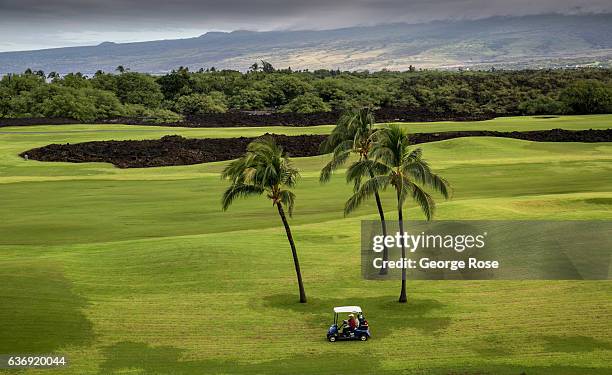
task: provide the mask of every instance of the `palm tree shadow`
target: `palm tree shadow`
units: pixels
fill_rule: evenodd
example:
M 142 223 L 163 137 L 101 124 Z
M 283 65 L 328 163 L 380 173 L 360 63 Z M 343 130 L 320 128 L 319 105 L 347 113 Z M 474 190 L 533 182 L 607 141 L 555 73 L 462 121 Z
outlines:
M 554 336 L 550 335 L 548 336 L 534 337 L 534 341 L 544 341 L 544 352 L 549 353 L 585 353 L 597 350 L 612 350 L 612 342 L 600 340 L 586 336 Z M 478 338 L 480 340 L 470 345 L 475 352 L 484 357 L 507 357 L 516 353 L 516 347 L 505 341 L 504 335 L 498 336 L 491 335 Z
M 255 363 L 213 359 L 199 360 L 184 359 L 187 351 L 173 346 L 152 346 L 144 343 L 125 341 L 103 348 L 102 352 L 105 359 L 99 369 L 99 375 L 106 375 L 130 371 L 139 370 L 147 374 L 170 374 L 174 375 L 201 374 L 290 374 L 314 375 L 323 373 L 330 374 L 336 374 L 343 373 L 346 369 L 346 361 L 339 361 L 336 354 L 302 354 L 274 360 Z M 368 356 L 351 358 L 351 366 L 357 366 L 357 368 L 380 369 L 380 362 Z M 320 367 L 323 362 L 326 368 Z
M 71 280 L 65 276 L 60 265 L 40 263 L 28 265 L 27 270 L 20 267 L 5 266 L 0 273 L 0 285 L 6 286 L 3 292 L 4 299 L 0 304 L 0 340 L 0 353 L 49 353 L 68 346 L 85 346 L 92 342 L 94 336 L 93 325 L 83 311 L 89 306 L 88 300 L 74 290 L 74 286 Z
M 393 301 L 395 297 L 386 296 L 378 297 L 369 297 L 345 299 L 340 298 L 322 299 L 310 297 L 308 304 L 299 304 L 295 302 L 295 295 L 289 294 L 277 294 L 268 296 L 263 299 L 263 307 L 288 310 L 303 314 L 305 318 L 314 325 L 318 325 L 323 329 L 327 328 L 333 320 L 332 308 L 336 306 L 353 305 L 357 304 L 362 308 L 366 317 L 370 324 L 373 335 L 378 338 L 383 338 L 399 329 L 409 328 L 417 330 L 424 334 L 437 335 L 449 326 L 452 320 L 449 316 L 441 316 L 436 313 L 447 305 L 433 299 L 409 299 L 407 303 L 401 304 Z M 257 308 L 255 303 L 252 303 L 253 308 Z
M 347 365 L 351 365 L 348 373 L 355 373 L 355 368 L 366 373 L 397 375 L 404 372 L 382 367 L 382 361 L 371 355 L 355 356 L 347 356 L 345 352 L 341 354 L 303 354 L 290 356 L 269 361 L 247 362 L 214 359 L 198 360 L 184 359 L 188 351 L 172 346 L 152 346 L 145 343 L 123 341 L 101 349 L 104 359 L 99 368 L 99 375 L 108 375 L 131 372 L 164 375 L 211 374 L 231 374 L 236 375 L 269 374 L 334 375 L 347 373 Z M 430 368 L 428 373 L 461 374 L 526 374 L 555 375 L 559 374 L 592 375 L 609 375 L 609 368 L 595 368 L 566 365 L 540 366 L 501 364 L 499 365 L 487 365 L 485 370 L 477 366 L 444 366 L 440 368 Z
M 612 350 L 612 342 L 608 341 L 599 340 L 592 337 L 584 336 L 545 336 L 540 337 L 545 341 L 546 351 L 551 352 L 577 353 L 586 352 L 590 352 L 596 350 Z

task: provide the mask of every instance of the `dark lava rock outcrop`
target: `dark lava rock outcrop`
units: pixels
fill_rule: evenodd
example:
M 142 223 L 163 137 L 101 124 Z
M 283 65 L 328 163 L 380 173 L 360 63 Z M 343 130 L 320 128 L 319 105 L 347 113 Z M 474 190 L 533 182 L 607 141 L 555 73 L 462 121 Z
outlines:
M 155 140 L 97 141 L 73 144 L 53 144 L 23 152 L 20 156 L 41 161 L 84 162 L 109 162 L 120 168 L 129 168 L 186 165 L 235 159 L 244 153 L 248 144 L 255 138 L 242 137 L 232 138 L 190 139 L 174 135 Z M 480 136 L 501 137 L 544 142 L 612 142 L 612 129 L 573 131 L 558 129 L 549 130 L 518 132 L 476 131 L 465 131 L 430 133 L 419 133 L 411 135 L 411 143 L 415 144 L 438 141 L 461 137 Z M 319 154 L 319 146 L 327 136 L 321 135 L 306 135 L 292 136 L 270 134 L 285 150 L 290 157 L 314 156 Z

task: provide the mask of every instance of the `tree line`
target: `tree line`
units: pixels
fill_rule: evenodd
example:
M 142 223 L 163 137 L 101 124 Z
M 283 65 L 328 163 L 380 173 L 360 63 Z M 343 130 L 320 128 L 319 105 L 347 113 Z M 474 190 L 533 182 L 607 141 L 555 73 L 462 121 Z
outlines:
M 295 71 L 289 69 L 276 69 L 269 63 L 264 61 L 260 64 L 253 64 L 246 73 L 233 70 L 203 69 L 193 72 L 184 66 L 160 76 L 134 72 L 120 65 L 115 72 L 97 72 L 90 77 L 77 72 L 64 75 L 27 70 L 22 74 L 6 74 L 0 81 L 0 117 L 16 118 L 25 117 L 63 117 L 86 121 L 121 117 L 148 118 L 155 122 L 179 121 L 183 116 L 194 116 L 238 110 L 307 113 L 347 110 L 364 107 L 398 107 L 423 113 L 470 114 L 584 114 L 612 112 L 612 69 L 586 68 L 578 69 L 505 71 L 421 71 L 414 69 L 404 72 L 383 71 L 375 72 L 351 72 L 335 70 Z

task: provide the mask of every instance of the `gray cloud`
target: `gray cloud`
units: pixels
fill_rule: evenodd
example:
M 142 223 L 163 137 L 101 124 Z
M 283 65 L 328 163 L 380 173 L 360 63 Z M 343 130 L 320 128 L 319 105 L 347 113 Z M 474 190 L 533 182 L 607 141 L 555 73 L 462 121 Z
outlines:
M 562 13 L 567 14 L 612 12 L 612 3 L 608 0 L 305 0 L 301 1 L 265 0 L 261 1 L 229 0 L 216 1 L 204 0 L 130 0 L 126 1 L 114 0 L 99 1 L 93 0 L 0 0 L 0 50 L 12 50 L 98 43 L 105 40 L 126 41 L 194 36 L 210 30 L 231 30 L 240 29 L 263 30 L 286 29 L 316 29 L 395 22 L 417 23 L 435 20 L 480 18 L 498 15 L 522 15 L 548 13 Z

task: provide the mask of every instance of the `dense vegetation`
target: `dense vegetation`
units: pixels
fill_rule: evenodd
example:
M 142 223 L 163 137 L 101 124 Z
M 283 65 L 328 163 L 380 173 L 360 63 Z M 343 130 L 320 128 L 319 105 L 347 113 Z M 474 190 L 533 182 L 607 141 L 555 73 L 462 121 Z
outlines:
M 175 121 L 186 115 L 200 115 L 208 113 L 221 113 L 231 110 L 273 110 L 283 112 L 309 113 L 342 110 L 364 106 L 387 107 L 399 107 L 420 112 L 470 114 L 488 113 L 505 114 L 583 114 L 612 112 L 612 69 L 587 69 L 471 72 L 416 71 L 344 72 L 335 70 L 295 71 L 289 69 L 277 70 L 265 61 L 262 65 L 254 64 L 247 73 L 228 70 L 219 71 L 214 68 L 192 72 L 182 67 L 163 76 L 155 76 L 135 72 L 119 67 L 116 74 L 99 71 L 91 78 L 75 72 L 61 77 L 55 73 L 34 72 L 27 70 L 24 74 L 4 76 L 0 82 L 0 117 L 66 117 L 84 121 L 120 117 L 141 117 L 160 122 Z

